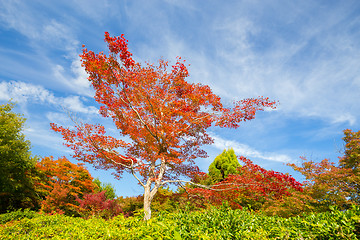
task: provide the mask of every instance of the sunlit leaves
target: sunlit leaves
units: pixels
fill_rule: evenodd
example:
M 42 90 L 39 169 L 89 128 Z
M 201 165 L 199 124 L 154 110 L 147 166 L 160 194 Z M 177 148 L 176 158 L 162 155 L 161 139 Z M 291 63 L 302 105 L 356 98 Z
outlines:
M 106 118 L 111 118 L 120 135 L 127 137 L 128 141 L 124 141 L 105 134 L 105 130 L 102 126 L 78 123 L 74 130 L 51 124 L 52 129 L 63 134 L 67 146 L 73 149 L 75 159 L 93 164 L 98 168 L 115 170 L 115 176 L 120 177 L 125 170 L 134 175 L 144 188 L 149 188 L 155 183 L 151 196 L 143 198 L 151 200 L 163 182 L 178 179 L 180 175 L 191 176 L 193 172 L 198 170 L 194 163 L 194 159 L 207 156 L 201 146 L 213 143 L 213 139 L 205 131 L 212 126 L 237 128 L 241 122 L 253 119 L 256 112 L 269 108 L 275 108 L 276 102 L 263 97 L 247 99 L 236 102 L 233 107 L 223 106 L 220 97 L 214 94 L 208 85 L 190 83 L 185 80 L 189 75 L 185 61 L 178 57 L 174 65 L 170 67 L 167 61 L 161 60 L 157 66 L 149 63 L 142 65 L 134 61 L 128 49 L 127 41 L 123 35 L 119 37 L 111 37 L 106 31 L 105 40 L 109 49 L 108 55 L 101 52 L 97 54 L 84 48 L 81 56 L 82 64 L 89 76 L 89 80 L 95 91 L 95 99 L 100 105 L 99 113 Z M 145 189 L 145 196 L 150 192 Z
M 357 205 L 346 211 L 341 211 L 334 209 L 330 212 L 314 214 L 310 213 L 300 216 L 288 219 L 275 216 L 268 217 L 258 213 L 250 212 L 246 210 L 230 210 L 222 207 L 217 209 L 213 208 L 209 210 L 192 212 L 184 211 L 173 213 L 163 213 L 148 222 L 142 222 L 140 216 L 126 218 L 119 216 L 109 220 L 98 218 L 81 219 L 60 215 L 45 215 L 29 212 L 25 214 L 17 212 L 0 215 L 0 223 L 3 219 L 6 223 L 0 225 L 0 235 L 5 239 L 71 239 L 132 239 L 136 240 L 151 239 L 212 239 L 216 240 L 229 239 L 358 239 L 359 233 L 359 221 L 360 209 Z M 8 219 L 16 221 L 7 222 Z
M 55 160 L 53 157 L 45 157 L 37 163 L 36 168 L 39 173 L 39 177 L 36 181 L 36 189 L 38 193 L 44 197 L 44 199 L 41 204 L 41 211 L 48 213 L 61 213 L 72 214 L 76 213 L 79 205 L 75 199 L 82 198 L 84 194 L 91 193 L 94 191 L 95 185 L 92 181 L 93 179 L 87 170 L 80 164 L 74 164 L 72 163 L 64 157 Z
M 237 172 L 237 168 L 241 166 L 240 165 L 233 149 L 228 149 L 230 150 L 224 150 L 221 154 L 216 157 L 209 167 L 209 176 L 213 181 L 218 182 L 219 182 L 228 177 L 229 174 L 236 174 Z
M 291 195 L 291 191 L 302 191 L 302 185 L 289 175 L 265 169 L 255 164 L 250 160 L 240 156 L 239 160 L 245 164 L 238 168 L 238 173 L 234 174 L 229 174 L 227 178 L 216 184 L 210 189 L 203 188 L 189 189 L 187 190 L 193 194 L 198 194 L 208 200 L 212 204 L 220 205 L 225 202 L 227 202 L 234 208 L 241 208 L 245 206 L 252 205 L 252 207 L 270 200 L 279 200 L 284 196 Z
M 95 217 L 93 216 L 102 217 L 108 219 L 115 216 L 120 214 L 122 211 L 119 204 L 116 200 L 112 199 L 107 199 L 105 190 L 100 192 L 84 194 L 83 199 L 77 198 L 77 202 L 80 204 L 78 208 L 78 210 L 83 217 L 91 217 L 89 216 Z
M 310 198 L 307 204 L 315 206 L 317 211 L 321 211 L 328 210 L 330 205 L 336 205 L 341 208 L 345 208 L 354 203 L 359 204 L 360 182 L 359 172 L 360 160 L 360 144 L 360 132 L 354 132 L 348 129 L 344 131 L 345 151 L 344 156 L 339 158 L 339 165 L 326 159 L 319 162 L 315 162 L 304 158 L 302 164 L 298 166 L 294 164 L 289 164 L 293 169 L 300 172 L 306 177 L 305 186 L 305 191 Z
M 11 103 L 0 105 L 0 212 L 5 212 L 10 209 L 14 209 L 30 207 L 37 207 L 37 197 L 34 193 L 34 189 L 31 176 L 33 175 L 36 161 L 36 157 L 31 157 L 30 147 L 30 143 L 22 132 L 24 128 L 25 120 L 20 114 L 16 114 L 13 110 L 15 105 Z

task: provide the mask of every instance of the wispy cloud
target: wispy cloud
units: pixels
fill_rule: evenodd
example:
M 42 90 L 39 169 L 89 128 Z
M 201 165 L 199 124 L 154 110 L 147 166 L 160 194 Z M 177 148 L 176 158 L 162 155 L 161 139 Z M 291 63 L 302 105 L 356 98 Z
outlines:
M 265 6 L 259 6 L 258 2 L 247 2 L 217 5 L 211 2 L 211 6 L 217 10 L 215 15 L 203 14 L 201 5 L 192 4 L 191 11 L 186 12 L 187 16 L 196 23 L 197 31 L 190 33 L 186 32 L 181 36 L 171 23 L 171 16 L 160 10 L 160 14 L 153 20 L 155 27 L 150 26 L 145 29 L 147 41 L 135 48 L 141 58 L 147 60 L 163 56 L 171 60 L 179 55 L 185 58 L 191 64 L 190 71 L 191 80 L 208 84 L 219 94 L 228 101 L 247 97 L 268 96 L 272 99 L 280 101 L 279 110 L 287 115 L 306 117 L 313 117 L 329 122 L 353 125 L 360 119 L 360 106 L 356 101 L 360 87 L 360 63 L 358 59 L 360 55 L 359 32 L 354 29 L 360 29 L 358 17 L 352 16 L 353 6 L 350 2 L 334 6 L 318 3 L 302 2 L 299 9 L 298 3 L 263 1 Z M 146 13 L 137 18 L 132 5 L 127 9 L 130 19 L 136 18 L 135 23 L 146 25 L 147 18 Z M 146 5 L 151 9 L 155 5 Z M 155 35 L 155 31 L 164 33 Z
M 26 138 L 31 140 L 31 144 L 34 146 L 38 147 L 42 147 L 46 149 L 42 151 L 42 156 L 47 156 L 51 155 L 58 154 L 64 155 L 65 153 L 67 154 L 71 154 L 72 150 L 63 145 L 63 140 L 61 135 L 51 131 L 50 132 L 49 125 L 37 125 L 36 123 L 32 122 L 31 123 L 31 127 L 25 129 L 24 132 Z
M 81 65 L 80 57 L 76 57 L 72 59 L 70 70 L 65 70 L 63 66 L 57 64 L 53 66 L 52 71 L 55 78 L 64 85 L 70 89 L 72 89 L 75 93 L 89 97 L 92 97 L 94 94 L 94 92 L 89 81 L 87 79 L 88 76 L 84 69 Z
M 0 100 L 8 101 L 8 100 L 12 99 L 17 102 L 22 104 L 33 103 L 56 105 L 77 113 L 96 114 L 98 110 L 93 106 L 85 106 L 81 100 L 79 96 L 57 97 L 51 92 L 42 87 L 42 86 L 30 84 L 22 82 L 17 82 L 14 81 L 10 82 L 0 82 Z
M 293 161 L 290 157 L 284 154 L 281 154 L 269 152 L 261 152 L 245 144 L 240 143 L 232 140 L 227 140 L 221 137 L 216 135 L 211 135 L 214 139 L 214 147 L 215 147 L 221 151 L 228 148 L 233 148 L 236 154 L 242 156 L 250 158 L 257 158 L 266 160 L 271 161 L 286 163 Z
M 268 96 L 281 102 L 279 109 L 285 114 L 317 118 L 336 123 L 342 122 L 352 125 L 360 118 L 360 106 L 358 102 L 360 67 L 360 45 L 358 41 L 360 32 L 353 30 L 360 28 L 358 17 L 352 18 L 347 14 L 352 12 L 350 4 L 342 6 L 338 9 L 317 5 L 312 6 L 304 4 L 304 8 L 292 15 L 285 12 L 290 10 L 279 5 L 275 14 L 283 17 L 279 19 L 273 15 L 269 16 L 260 11 L 258 15 L 244 11 L 240 14 L 228 9 L 223 11 L 224 18 L 218 18 L 209 34 L 214 37 L 214 49 L 216 49 L 216 57 L 204 55 L 201 66 L 190 61 L 195 72 L 209 72 L 211 66 L 211 74 L 207 75 L 209 81 L 216 86 L 217 91 L 227 98 L 240 98 L 245 97 Z M 324 7 L 330 12 L 313 15 L 314 10 Z M 271 19 L 275 24 L 267 23 Z M 289 4 L 285 7 L 294 7 Z
M 13 82 L 0 82 L 1 90 L 0 100 L 8 100 L 11 98 L 16 101 L 22 103 L 24 103 L 32 100 L 33 101 L 44 103 L 46 102 L 52 104 L 56 103 L 55 98 L 53 94 L 46 90 L 41 86 L 37 86 L 32 84 L 28 84 L 23 82 L 17 82 L 13 81 Z
M 53 18 L 49 18 L 46 13 L 45 13 L 40 10 L 44 7 L 40 2 L 37 6 L 28 2 L 13 0 L 15 1 L 2 1 L 2 10 L 0 14 L 0 22 L 9 29 L 13 29 L 17 31 L 28 38 L 33 46 L 43 50 L 56 49 L 64 49 L 68 51 L 73 51 L 75 47 L 79 44 L 74 35 L 73 30 L 70 26 Z
M 85 70 L 81 67 L 81 63 L 78 54 L 80 50 L 80 43 L 77 38 L 76 29 L 73 25 L 71 18 L 66 18 L 66 21 L 60 21 L 54 17 L 50 17 L 42 12 L 41 9 L 48 6 L 39 4 L 39 9 L 34 9 L 34 5 L 18 1 L 12 1 L 10 2 L 2 1 L 3 11 L 0 12 L 0 24 L 16 31 L 24 36 L 28 39 L 28 46 L 21 46 L 26 47 L 26 51 L 32 50 L 32 58 L 35 52 L 37 64 L 42 62 L 47 65 L 51 72 L 47 78 L 36 78 L 32 80 L 41 85 L 45 84 L 49 86 L 62 85 L 62 87 L 70 89 L 72 92 L 86 96 L 91 96 L 92 94 Z M 17 68 L 27 69 L 28 60 L 23 57 L 17 59 Z M 58 51 L 59 55 L 55 58 L 48 56 L 53 51 Z M 7 62 L 10 57 L 6 52 L 7 57 L 3 60 Z M 71 61 L 71 66 L 67 67 L 67 61 Z M 10 65 L 8 71 L 12 69 Z

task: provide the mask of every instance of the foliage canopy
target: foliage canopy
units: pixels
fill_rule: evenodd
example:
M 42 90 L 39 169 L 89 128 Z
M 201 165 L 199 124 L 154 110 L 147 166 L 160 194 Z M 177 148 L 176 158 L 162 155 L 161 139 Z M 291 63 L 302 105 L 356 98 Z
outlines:
M 64 213 L 68 215 L 77 214 L 79 208 L 77 199 L 82 198 L 86 194 L 93 193 L 96 186 L 89 172 L 84 168 L 82 164 L 73 164 L 67 158 L 61 157 L 55 160 L 52 156 L 42 158 L 36 165 L 38 173 L 38 177 L 35 182 L 37 191 L 44 199 L 41 204 L 41 210 L 46 213 Z
M 93 164 L 98 168 L 115 170 L 115 175 L 119 178 L 125 170 L 133 175 L 144 189 L 144 200 L 145 220 L 150 218 L 150 204 L 161 185 L 178 182 L 181 175 L 190 177 L 199 170 L 194 161 L 198 157 L 207 157 L 206 152 L 200 147 L 214 142 L 206 131 L 211 126 L 235 128 L 239 127 L 240 122 L 253 119 L 257 111 L 270 107 L 275 108 L 276 102 L 263 97 L 245 99 L 235 102 L 233 107 L 223 106 L 220 97 L 214 94 L 208 85 L 196 84 L 187 82 L 188 72 L 185 62 L 179 57 L 174 65 L 170 69 L 167 62 L 160 59 L 158 67 L 148 63 L 144 66 L 134 61 L 131 54 L 128 50 L 127 40 L 123 37 L 111 37 L 106 31 L 105 40 L 109 49 L 108 56 L 101 52 L 97 54 L 84 48 L 81 56 L 82 64 L 89 75 L 88 79 L 95 90 L 95 99 L 100 105 L 100 113 L 103 117 L 112 119 L 121 136 L 128 138 L 116 138 L 106 134 L 105 126 L 81 123 L 77 123 L 74 130 L 51 123 L 52 129 L 62 134 L 67 146 L 74 150 L 74 158 Z
M 24 129 L 25 118 L 20 115 L 13 112 L 14 104 L 8 103 L 9 104 L 0 105 L 0 212 L 4 212 L 8 209 L 13 209 L 29 207 L 35 207 L 36 203 L 36 196 L 34 193 L 33 183 L 30 176 L 33 174 L 36 161 L 36 157 L 32 157 L 30 150 L 30 143 L 22 132 Z
M 225 150 L 219 155 L 218 155 L 210 165 L 208 170 L 210 178 L 215 182 L 219 182 L 223 180 L 229 176 L 229 174 L 234 174 L 238 173 L 238 168 L 241 167 L 240 163 L 239 163 L 237 158 L 233 149 L 231 148 L 232 149 Z

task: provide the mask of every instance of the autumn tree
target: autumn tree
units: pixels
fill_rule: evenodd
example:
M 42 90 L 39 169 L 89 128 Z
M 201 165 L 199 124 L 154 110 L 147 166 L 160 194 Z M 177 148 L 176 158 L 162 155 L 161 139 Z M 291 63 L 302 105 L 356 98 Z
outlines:
M 261 206 L 260 210 L 264 213 L 271 216 L 290 217 L 298 216 L 298 215 L 311 212 L 318 212 L 323 211 L 315 204 L 311 204 L 314 203 L 314 199 L 309 193 L 307 187 L 303 185 L 303 191 L 298 191 L 294 189 L 289 189 L 289 194 L 284 195 L 279 199 L 269 199 Z
M 48 213 L 63 213 L 69 215 L 77 214 L 79 207 L 79 203 L 76 199 L 82 199 L 85 194 L 93 193 L 96 186 L 93 182 L 93 179 L 88 171 L 84 168 L 82 164 L 73 164 L 67 158 L 62 157 L 55 159 L 51 156 L 49 157 L 45 157 L 36 163 L 36 168 L 38 172 L 38 176 L 35 181 L 37 193 L 44 198 L 41 204 L 41 211 Z
M 293 164 L 289 164 L 293 169 L 303 174 L 306 179 L 304 182 L 304 193 L 310 197 L 308 202 L 304 203 L 313 206 L 318 211 L 327 211 L 331 205 L 336 205 L 342 208 L 351 203 L 349 200 L 351 190 L 348 184 L 349 177 L 351 173 L 350 169 L 340 168 L 333 162 L 330 162 L 327 158 L 319 162 L 315 162 L 302 157 L 302 162 L 300 166 Z
M 252 209 L 259 209 L 262 205 L 264 203 L 268 201 L 279 200 L 286 196 L 291 195 L 291 191 L 302 191 L 302 184 L 296 181 L 294 178 L 287 174 L 285 174 L 271 170 L 267 170 L 255 164 L 250 160 L 242 156 L 238 159 L 245 164 L 242 166 L 238 167 L 236 172 L 234 174 L 230 174 L 220 182 L 216 183 L 211 189 L 207 188 L 188 188 L 188 193 L 199 196 L 206 200 L 211 204 L 216 205 L 220 205 L 227 202 L 233 209 L 251 206 Z
M 345 143 L 345 147 L 344 156 L 339 158 L 339 167 L 343 169 L 348 169 L 350 172 L 349 178 L 347 179 L 348 185 L 351 190 L 350 195 L 350 200 L 357 204 L 360 204 L 360 131 L 355 132 L 349 129 L 344 130 L 344 135 L 343 139 Z
M 36 207 L 38 198 L 35 193 L 31 176 L 34 172 L 36 157 L 31 156 L 30 147 L 30 142 L 26 140 L 23 132 L 25 120 L 21 115 L 13 112 L 14 104 L 10 103 L 6 104 L 0 105 L 0 213 L 7 210 L 21 208 Z
M 81 56 L 82 64 L 89 75 L 88 79 L 95 90 L 95 99 L 100 105 L 100 113 L 103 117 L 112 119 L 121 136 L 127 138 L 118 138 L 106 134 L 104 126 L 97 124 L 92 124 L 77 122 L 74 129 L 51 124 L 52 129 L 62 134 L 67 146 L 74 150 L 74 158 L 92 164 L 101 169 L 113 169 L 118 179 L 124 171 L 131 173 L 144 189 L 144 206 L 145 220 L 150 219 L 151 215 L 150 205 L 159 188 L 167 184 L 181 181 L 180 176 L 189 177 L 200 169 L 195 165 L 194 159 L 207 156 L 201 146 L 211 144 L 213 140 L 206 131 L 211 126 L 234 128 L 238 128 L 240 122 L 253 119 L 257 111 L 268 107 L 275 108 L 276 102 L 263 97 L 246 99 L 235 102 L 232 107 L 225 106 L 221 103 L 220 98 L 212 92 L 209 86 L 187 82 L 188 72 L 185 62 L 179 57 L 174 65 L 170 69 L 167 62 L 161 59 L 157 66 L 148 63 L 144 66 L 134 61 L 131 54 L 128 50 L 127 40 L 123 37 L 110 37 L 109 33 L 105 33 L 105 37 L 109 50 L 108 56 L 101 52 L 97 54 L 84 48 Z
M 344 138 L 345 146 L 344 156 L 340 157 L 338 163 L 332 162 L 327 159 L 317 162 L 301 157 L 302 161 L 300 165 L 293 164 L 289 164 L 293 169 L 303 174 L 307 180 L 304 183 L 304 193 L 307 199 L 308 200 L 303 203 L 311 206 L 318 211 L 327 211 L 331 205 L 335 205 L 342 209 L 346 208 L 351 204 L 359 204 L 360 182 L 360 178 L 359 174 L 360 168 L 360 131 L 355 132 L 348 129 L 344 131 Z
M 109 199 L 106 195 L 106 191 L 99 191 L 101 192 L 89 193 L 84 195 L 82 199 L 78 198 L 77 197 L 77 202 L 80 204 L 78 212 L 84 217 L 88 217 L 93 216 L 101 217 L 107 219 L 109 219 L 122 213 L 123 213 L 119 203 L 116 199 Z

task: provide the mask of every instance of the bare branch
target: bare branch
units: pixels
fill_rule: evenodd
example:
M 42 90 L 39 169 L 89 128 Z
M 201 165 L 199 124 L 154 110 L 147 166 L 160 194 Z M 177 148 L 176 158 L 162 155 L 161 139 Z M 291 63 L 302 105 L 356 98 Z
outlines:
M 257 185 L 259 184 L 241 184 L 231 183 L 227 183 L 212 185 L 206 185 L 195 183 L 190 181 L 180 180 L 168 180 L 163 182 L 162 181 L 161 185 L 164 185 L 168 183 L 186 183 L 203 188 L 210 190 L 217 191 L 223 191 L 235 189 L 239 187 L 245 187 Z M 219 189 L 213 187 L 218 187 L 220 186 L 236 186 L 238 187 L 225 188 Z
M 188 197 L 189 200 L 191 197 L 196 197 L 197 195 L 189 193 L 186 188 L 187 187 L 183 186 L 180 182 L 178 184 L 186 193 Z
M 133 168 L 131 168 L 131 172 L 132 174 L 143 187 L 145 187 L 145 186 L 142 182 L 137 176 L 135 173 Z

